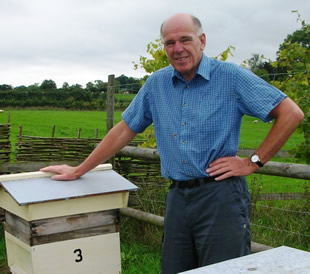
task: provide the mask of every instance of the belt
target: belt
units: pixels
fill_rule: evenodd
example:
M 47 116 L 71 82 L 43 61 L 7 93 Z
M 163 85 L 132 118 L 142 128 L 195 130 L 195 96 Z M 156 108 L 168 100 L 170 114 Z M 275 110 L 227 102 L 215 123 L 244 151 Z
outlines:
M 216 177 L 214 176 L 209 176 L 211 177 L 206 177 L 193 179 L 184 181 L 180 181 L 172 180 L 172 184 L 169 187 L 169 189 L 177 188 L 182 189 L 187 188 L 191 188 L 199 186 L 203 184 L 214 182 Z

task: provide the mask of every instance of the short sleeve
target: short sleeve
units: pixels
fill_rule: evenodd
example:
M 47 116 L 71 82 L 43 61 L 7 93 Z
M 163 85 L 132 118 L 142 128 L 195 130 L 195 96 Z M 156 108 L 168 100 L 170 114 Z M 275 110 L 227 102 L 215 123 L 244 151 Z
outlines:
M 239 67 L 236 72 L 236 90 L 238 98 L 238 105 L 239 109 L 242 113 L 247 115 L 256 117 L 266 122 L 272 120 L 272 117 L 268 114 L 287 96 L 278 89 L 274 87 L 253 73 L 249 70 L 245 68 Z
M 142 132 L 153 122 L 150 107 L 148 96 L 148 91 L 151 87 L 150 81 L 146 81 L 144 85 L 140 90 L 128 107 L 122 114 L 122 118 L 131 130 L 137 133 L 141 133 Z

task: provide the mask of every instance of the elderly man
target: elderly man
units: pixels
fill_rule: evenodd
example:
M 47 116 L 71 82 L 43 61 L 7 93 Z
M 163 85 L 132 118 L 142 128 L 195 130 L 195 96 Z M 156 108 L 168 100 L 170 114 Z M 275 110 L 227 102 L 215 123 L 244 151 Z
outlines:
M 196 17 L 186 14 L 176 14 L 165 21 L 161 27 L 161 36 L 171 65 L 152 74 L 129 106 L 122 115 L 123 120 L 110 131 L 98 146 L 82 164 L 76 167 L 62 166 L 47 167 L 41 170 L 59 173 L 52 177 L 57 180 L 74 180 L 111 157 L 123 147 L 139 133 L 144 131 L 150 124 L 154 124 L 158 150 L 161 157 L 161 171 L 163 176 L 172 180 L 166 203 L 165 222 L 162 261 L 162 273 L 169 274 L 180 272 L 244 255 L 250 254 L 250 199 L 247 184 L 243 176 L 249 175 L 268 162 L 284 144 L 303 118 L 303 114 L 299 107 L 284 94 L 247 70 L 236 65 L 222 62 L 206 57 L 203 52 L 206 44 L 206 36 L 203 32 L 200 21 Z M 239 141 L 241 120 L 243 115 L 251 115 L 266 121 L 275 120 L 271 130 L 253 155 L 246 158 L 236 157 Z

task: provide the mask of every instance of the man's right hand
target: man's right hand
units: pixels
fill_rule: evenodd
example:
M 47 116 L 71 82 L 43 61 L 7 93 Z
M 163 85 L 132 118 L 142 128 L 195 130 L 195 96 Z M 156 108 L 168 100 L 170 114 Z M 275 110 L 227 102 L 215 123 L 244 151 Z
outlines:
M 81 175 L 77 175 L 77 168 L 66 165 L 55 165 L 53 166 L 48 166 L 44 168 L 41 168 L 39 171 L 56 173 L 55 175 L 51 176 L 51 179 L 56 180 L 65 181 L 74 180 L 78 179 Z

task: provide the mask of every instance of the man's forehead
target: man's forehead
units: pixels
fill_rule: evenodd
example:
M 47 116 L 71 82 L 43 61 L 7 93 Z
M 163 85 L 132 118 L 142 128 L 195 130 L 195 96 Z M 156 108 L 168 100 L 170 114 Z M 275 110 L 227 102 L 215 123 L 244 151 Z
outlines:
M 196 33 L 195 29 L 192 27 L 187 26 L 183 25 L 185 26 L 175 26 L 169 27 L 163 30 L 163 39 L 164 41 L 169 40 L 171 39 L 176 40 L 187 37 L 194 37 Z
M 192 32 L 188 33 L 178 33 L 167 35 L 165 36 L 164 34 L 163 38 L 163 42 L 172 41 L 188 39 L 188 38 L 193 39 L 194 35 L 194 33 Z

